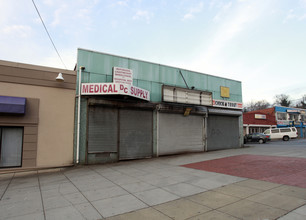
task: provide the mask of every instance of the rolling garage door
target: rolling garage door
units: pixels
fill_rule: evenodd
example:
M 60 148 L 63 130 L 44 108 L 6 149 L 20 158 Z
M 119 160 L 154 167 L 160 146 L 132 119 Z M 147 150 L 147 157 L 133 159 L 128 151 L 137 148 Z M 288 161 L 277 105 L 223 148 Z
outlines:
M 153 123 L 152 119 L 153 119 L 152 111 L 131 110 L 112 108 L 97 106 L 89 106 L 88 141 L 88 153 L 102 153 L 111 152 L 115 153 L 119 151 L 119 160 L 132 159 L 145 158 L 152 157 Z
M 161 155 L 174 154 L 178 153 L 189 152 L 204 151 L 204 117 L 202 116 L 190 115 L 186 117 L 181 114 L 159 113 L 158 126 L 158 154 Z
M 88 137 L 88 153 L 96 153 L 113 152 L 117 152 L 118 136 L 118 124 L 117 126 L 118 118 L 118 109 L 112 108 L 106 108 L 102 107 L 90 106 L 89 110 Z
M 153 115 L 152 111 L 130 110 L 120 109 L 119 113 L 120 123 L 120 133 L 119 160 L 129 159 L 144 158 L 152 157 L 152 151 L 153 151 L 152 147 L 153 137 L 152 139 L 153 131 Z
M 207 151 L 214 150 L 227 149 L 231 148 L 235 148 L 239 147 L 239 117 L 230 116 L 218 115 L 210 115 L 208 116 L 207 129 Z

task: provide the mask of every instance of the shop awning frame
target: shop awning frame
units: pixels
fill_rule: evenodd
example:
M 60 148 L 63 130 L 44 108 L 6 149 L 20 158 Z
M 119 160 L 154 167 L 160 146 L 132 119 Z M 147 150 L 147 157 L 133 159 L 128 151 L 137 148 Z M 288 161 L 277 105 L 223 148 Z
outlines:
M 20 97 L 2 96 L 0 96 L 0 114 L 25 114 L 26 104 L 26 98 Z

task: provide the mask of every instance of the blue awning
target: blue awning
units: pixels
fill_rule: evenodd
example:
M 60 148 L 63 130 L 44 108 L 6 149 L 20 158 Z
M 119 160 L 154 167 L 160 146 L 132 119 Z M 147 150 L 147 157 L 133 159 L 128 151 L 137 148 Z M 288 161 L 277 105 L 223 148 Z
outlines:
M 0 113 L 13 114 L 25 114 L 26 98 L 20 97 L 1 96 L 0 97 Z

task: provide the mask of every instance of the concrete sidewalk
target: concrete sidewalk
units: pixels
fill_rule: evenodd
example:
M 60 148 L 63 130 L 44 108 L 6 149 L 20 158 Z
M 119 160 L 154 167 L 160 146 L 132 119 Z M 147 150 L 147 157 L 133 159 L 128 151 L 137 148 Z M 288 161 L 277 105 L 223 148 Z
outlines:
M 253 145 L 248 148 L 227 150 L 205 153 L 189 154 L 134 161 L 129 161 L 106 165 L 85 166 L 72 168 L 49 170 L 21 173 L 4 174 L 0 175 L 0 219 L 134 219 L 278 219 L 306 219 L 306 189 L 297 187 L 237 177 L 223 174 L 192 169 L 179 166 L 184 164 L 236 155 L 247 154 L 287 156 L 306 158 L 306 147 L 296 146 L 290 148 L 275 146 L 271 145 Z

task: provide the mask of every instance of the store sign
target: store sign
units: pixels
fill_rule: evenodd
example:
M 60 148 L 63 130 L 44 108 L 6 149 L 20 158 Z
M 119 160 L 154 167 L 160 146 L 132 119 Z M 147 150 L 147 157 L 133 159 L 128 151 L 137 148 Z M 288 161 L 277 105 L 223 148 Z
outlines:
M 260 114 L 255 114 L 255 119 L 266 119 L 266 115 Z
M 119 67 L 113 67 L 113 83 L 119 83 L 131 85 L 133 84 L 133 71 L 130 69 L 123 68 Z
M 289 125 L 290 123 L 290 121 L 288 120 L 277 120 L 277 125 Z
M 220 86 L 221 97 L 229 98 L 230 96 L 230 92 L 229 87 Z
M 134 97 L 145 100 L 150 101 L 150 92 L 144 89 L 133 86 L 128 84 L 118 83 L 83 83 L 81 89 L 81 94 L 84 95 L 126 95 Z
M 204 91 L 189 89 L 183 88 L 164 85 L 163 84 L 162 93 L 162 100 L 165 102 L 179 103 L 186 104 L 191 104 L 200 105 L 211 106 L 212 104 L 212 94 L 213 93 Z
M 300 110 L 296 109 L 287 109 L 287 113 L 300 113 Z
M 237 109 L 241 109 L 243 108 L 243 104 L 242 103 L 229 101 L 223 100 L 213 100 L 213 106 L 216 107 L 226 108 Z

